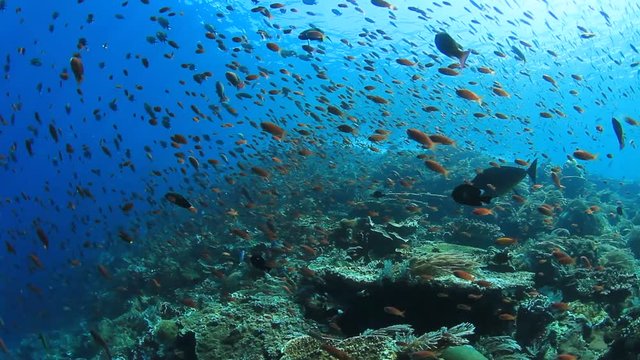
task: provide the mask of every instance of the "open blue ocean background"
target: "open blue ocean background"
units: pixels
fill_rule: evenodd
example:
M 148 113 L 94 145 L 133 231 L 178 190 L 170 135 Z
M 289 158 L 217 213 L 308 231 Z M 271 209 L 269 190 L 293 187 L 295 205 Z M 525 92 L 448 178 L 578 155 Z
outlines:
M 217 205 L 216 187 L 224 194 L 234 187 L 225 181 L 238 161 L 269 158 L 273 144 L 254 123 L 279 119 L 290 133 L 297 123 L 325 126 L 316 130 L 316 144 L 337 161 L 364 165 L 336 149 L 342 138 L 330 121 L 318 124 L 301 109 L 312 110 L 321 95 L 336 105 L 345 99 L 345 91 L 326 92 L 329 82 L 359 90 L 376 79 L 377 94 L 393 100 L 386 117 L 365 96 L 356 96 L 348 113 L 359 119 L 359 134 L 349 146 L 368 148 L 367 135 L 385 126 L 393 131 L 389 142 L 375 145 L 383 152 L 414 148 L 398 123 L 444 133 L 456 140 L 457 146 L 496 159 L 538 159 L 552 165 L 563 165 L 578 148 L 598 155 L 596 160 L 580 163 L 593 178 L 635 188 L 640 175 L 636 140 L 640 129 L 624 118 L 640 119 L 637 106 L 640 35 L 637 28 L 640 4 L 633 1 L 546 1 L 530 0 L 429 2 L 396 0 L 396 11 L 375 6 L 369 1 L 282 1 L 283 9 L 270 9 L 272 19 L 250 9 L 272 4 L 264 1 L 106 1 L 3 1 L 0 13 L 0 61 L 4 67 L 0 107 L 0 294 L 0 337 L 13 349 L 26 336 L 92 323 L 111 312 L 95 299 L 118 289 L 96 269 L 101 264 L 109 269 L 136 262 L 148 241 L 165 242 L 168 227 L 189 222 L 195 214 L 170 208 L 162 196 L 171 190 L 197 200 L 198 216 L 208 218 L 213 227 L 227 209 Z M 455 61 L 438 54 L 432 39 L 436 32 L 446 30 L 466 49 L 475 50 L 458 77 L 433 78 L 438 68 Z M 241 89 L 254 97 L 240 100 L 224 75 L 232 61 L 258 75 L 260 66 L 272 72 Z M 325 51 L 307 56 L 297 35 L 310 26 L 322 29 L 329 39 L 310 44 Z M 475 81 L 481 84 L 477 92 L 488 105 L 484 107 L 457 97 L 452 90 Z M 203 155 L 191 145 L 176 150 L 170 143 L 174 134 L 209 136 L 211 141 L 201 141 Z M 239 115 L 233 116 L 221 106 L 214 85 L 220 80 Z M 77 85 L 68 62 L 79 51 L 84 65 L 85 81 Z M 613 116 L 623 123 L 627 145 L 621 151 L 610 123 Z M 262 94 L 265 101 L 255 104 L 257 93 L 285 87 L 302 92 L 296 96 Z M 176 161 L 177 150 L 200 158 L 200 170 Z M 224 50 L 205 36 L 205 24 L 210 24 L 226 46 Z M 180 48 L 146 40 L 164 31 Z M 397 58 L 409 58 L 420 64 L 435 63 L 435 67 L 405 67 L 396 63 Z M 495 80 L 512 96 L 498 99 L 489 89 Z M 472 117 L 473 112 L 509 114 L 509 120 Z M 154 108 L 159 124 L 152 127 L 145 103 Z M 497 72 L 494 76 L 481 75 L 476 68 L 488 65 Z M 210 71 L 213 75 L 198 85 L 193 74 Z M 193 105 L 212 118 L 194 121 Z M 280 69 L 299 75 L 307 81 L 300 86 Z M 218 159 L 224 166 L 217 170 L 206 165 L 208 157 Z M 44 230 L 50 243 L 46 250 L 35 229 Z M 313 65 L 323 67 L 330 80 L 319 79 Z M 131 245 L 118 237 L 123 230 L 135 239 Z M 523 52 L 527 61 L 516 60 L 512 45 Z M 267 49 L 268 41 L 279 44 L 280 54 Z M 420 109 L 431 104 L 441 111 L 429 114 Z M 557 87 L 542 79 L 546 73 L 556 79 Z M 364 70 L 367 59 L 375 62 L 374 71 Z M 415 73 L 424 79 L 418 84 L 408 79 Z M 166 29 L 151 17 L 168 19 Z M 204 54 L 195 54 L 197 43 L 206 47 Z M 411 5 L 423 10 L 427 17 L 408 9 Z M 86 39 L 86 48 L 78 50 L 78 39 Z M 39 258 L 44 268 L 38 268 L 30 256 Z M 128 213 L 121 208 L 129 202 L 135 205 Z M 585 39 L 580 26 L 595 35 Z M 207 106 L 216 105 L 220 115 L 216 116 Z M 552 111 L 552 118 L 542 118 L 539 113 Z M 235 36 L 245 38 L 241 44 L 230 40 Z M 7 242 L 16 249 L 14 254 L 5 249 Z M 184 69 L 181 64 L 194 64 L 195 70 Z M 581 74 L 583 81 L 571 79 L 572 74 Z M 245 138 L 251 146 L 235 144 Z M 263 40 L 260 29 L 272 38 Z M 66 69 L 70 79 L 60 79 Z M 428 98 L 437 89 L 441 96 Z M 395 78 L 403 83 L 390 85 Z

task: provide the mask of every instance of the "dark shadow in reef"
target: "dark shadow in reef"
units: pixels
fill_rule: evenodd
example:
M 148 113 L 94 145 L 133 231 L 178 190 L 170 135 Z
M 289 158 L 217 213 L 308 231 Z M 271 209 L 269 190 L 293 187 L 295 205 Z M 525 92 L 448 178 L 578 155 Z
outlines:
M 194 332 L 190 331 L 183 334 L 179 334 L 176 339 L 175 347 L 183 352 L 183 355 L 182 359 L 187 360 L 198 360 L 196 352 L 196 337 Z
M 486 289 L 482 291 L 470 287 L 464 288 L 433 283 L 413 284 L 404 281 L 396 282 L 387 281 L 366 285 L 349 283 L 339 278 L 327 277 L 320 291 L 326 292 L 340 310 L 344 311 L 335 322 L 346 336 L 358 335 L 367 329 L 376 329 L 397 324 L 411 324 L 417 335 L 445 327 L 451 327 L 464 322 L 472 322 L 476 327 L 476 336 L 485 335 L 501 335 L 507 333 L 513 326 L 512 322 L 499 320 L 498 315 L 504 313 L 515 314 L 513 306 L 504 302 L 504 293 L 497 289 Z M 404 317 L 388 314 L 383 309 L 392 306 L 406 312 Z M 468 296 L 472 294 L 483 294 L 479 299 L 473 300 Z

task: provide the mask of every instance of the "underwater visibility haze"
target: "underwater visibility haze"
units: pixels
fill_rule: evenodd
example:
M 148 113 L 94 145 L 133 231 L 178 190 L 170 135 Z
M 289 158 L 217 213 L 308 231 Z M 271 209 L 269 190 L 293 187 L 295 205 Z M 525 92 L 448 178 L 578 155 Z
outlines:
M 638 283 L 640 248 L 640 153 L 637 148 L 640 47 L 640 3 L 633 1 L 472 0 L 428 1 L 342 0 L 110 1 L 86 0 L 32 1 L 0 0 L 2 89 L 0 113 L 0 359 L 255 359 L 259 360 L 348 359 L 470 359 L 515 360 L 636 359 L 640 351 L 640 295 Z

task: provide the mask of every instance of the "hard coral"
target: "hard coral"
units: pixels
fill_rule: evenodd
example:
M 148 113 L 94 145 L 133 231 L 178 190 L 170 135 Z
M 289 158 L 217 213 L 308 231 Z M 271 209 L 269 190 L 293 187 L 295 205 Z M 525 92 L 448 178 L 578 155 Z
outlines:
M 464 218 L 459 218 L 461 219 L 445 224 L 444 229 L 443 240 L 449 243 L 451 243 L 484 248 L 494 244 L 495 239 L 504 235 L 499 225 L 480 220 Z
M 348 338 L 340 341 L 332 340 L 321 340 L 306 335 L 289 340 L 282 349 L 283 356 L 280 360 L 332 360 L 336 358 L 324 349 L 335 348 L 346 356 L 351 359 L 366 360 L 396 360 L 398 349 L 392 338 L 386 336 L 368 335 L 362 335 Z

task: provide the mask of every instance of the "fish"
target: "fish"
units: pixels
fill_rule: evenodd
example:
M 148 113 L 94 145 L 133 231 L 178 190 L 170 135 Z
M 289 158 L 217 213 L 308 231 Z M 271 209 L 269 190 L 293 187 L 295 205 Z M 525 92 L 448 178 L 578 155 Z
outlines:
M 597 155 L 581 149 L 577 149 L 579 150 L 574 151 L 573 156 L 575 158 L 581 160 L 588 161 L 597 159 Z
M 456 89 L 456 95 L 464 99 L 478 103 L 480 105 L 482 105 L 482 101 L 481 97 L 477 95 L 477 94 L 470 90 L 462 88 L 458 89 Z
M 225 103 L 229 102 L 229 98 L 227 97 L 225 93 L 224 86 L 221 81 L 217 81 L 215 87 L 216 85 L 216 93 L 218 96 L 219 100 L 221 103 Z
M 518 48 L 516 46 L 512 46 L 511 49 L 512 51 L 515 55 L 516 60 L 523 61 L 521 62 L 525 62 L 527 61 L 525 56 L 523 52 Z
M 169 192 L 164 195 L 165 199 L 174 204 L 181 207 L 185 208 L 194 213 L 197 213 L 197 209 L 183 196 L 177 193 L 173 192 Z
M 379 7 L 387 8 L 391 10 L 397 10 L 397 7 L 390 3 L 384 0 L 371 0 L 371 3 L 376 6 Z
M 90 333 L 94 341 L 101 347 L 102 347 L 106 354 L 108 359 L 110 360 L 112 359 L 112 355 L 108 346 L 108 345 L 104 339 L 96 330 L 92 329 L 91 328 Z
M 0 349 L 3 353 L 8 354 L 9 354 L 9 350 L 7 346 L 2 338 L 0 338 Z
M 534 184 L 536 180 L 537 164 L 537 159 L 535 159 L 527 170 L 521 168 L 508 166 L 492 167 L 484 170 L 479 174 L 468 184 L 467 183 L 459 185 L 453 190 L 452 195 L 454 201 L 463 205 L 480 206 L 484 203 L 488 204 L 495 197 L 502 196 L 511 190 L 528 175 Z
M 228 72 L 225 72 L 225 77 L 229 82 L 230 84 L 238 89 L 241 89 L 245 87 L 245 83 L 240 79 L 236 73 L 230 71 L 226 71 Z
M 285 130 L 279 126 L 274 123 L 270 122 L 261 122 L 260 125 L 261 129 L 266 132 L 270 133 L 275 138 L 280 141 L 284 136 L 285 134 Z
M 490 209 L 482 207 L 478 208 L 476 208 L 471 212 L 475 215 L 482 216 L 493 215 L 493 211 Z
M 448 178 L 449 171 L 446 169 L 439 163 L 434 160 L 429 159 L 425 161 L 425 164 L 429 169 L 442 175 L 446 178 Z
M 405 316 L 406 311 L 402 311 L 392 306 L 387 306 L 383 308 L 384 312 L 388 314 L 404 318 Z
M 50 348 L 48 341 L 45 334 L 43 333 L 38 333 L 38 336 L 46 352 L 49 352 Z
M 516 316 L 513 315 L 508 313 L 501 313 L 503 314 L 499 314 L 498 317 L 500 320 L 507 321 L 514 321 L 516 320 Z
M 565 353 L 557 355 L 556 360 L 577 360 L 578 358 L 577 356 L 569 353 Z
M 465 280 L 469 281 L 473 281 L 475 280 L 475 276 L 470 273 L 463 270 L 455 270 L 451 273 L 456 277 Z
M 257 269 L 265 272 L 269 272 L 272 268 L 267 262 L 262 255 L 257 254 L 253 254 L 249 259 L 252 266 Z
M 470 53 L 470 50 L 464 51 L 462 50 L 462 46 L 457 43 L 450 35 L 445 32 L 441 32 L 436 34 L 435 39 L 435 43 L 436 47 L 440 52 L 449 57 L 458 58 L 461 68 L 464 68 L 467 59 Z
M 302 40 L 313 41 L 318 41 L 323 42 L 325 38 L 329 39 L 328 38 L 323 31 L 317 28 L 311 28 L 301 32 L 298 36 L 298 39 Z
M 84 68 L 83 63 L 80 57 L 78 56 L 73 56 L 70 60 L 70 66 L 74 75 L 76 81 L 78 85 L 83 82 L 84 78 Z
M 16 253 L 15 247 L 10 243 L 7 241 L 5 241 L 6 248 L 7 252 L 15 255 Z
M 622 126 L 620 122 L 615 118 L 612 118 L 612 125 L 618 141 L 620 151 L 624 148 L 625 144 L 625 138 Z
M 509 237 L 500 237 L 495 240 L 495 242 L 496 244 L 502 246 L 507 246 L 512 245 L 517 243 L 517 241 L 515 238 Z
M 44 249 L 48 249 L 49 245 L 49 240 L 47 235 L 41 227 L 37 226 L 36 227 L 36 233 L 44 248 Z
M 419 143 L 424 147 L 429 149 L 433 147 L 433 142 L 429 136 L 425 133 L 419 130 L 414 128 L 411 128 L 407 130 L 407 135 L 410 139 L 415 141 Z

